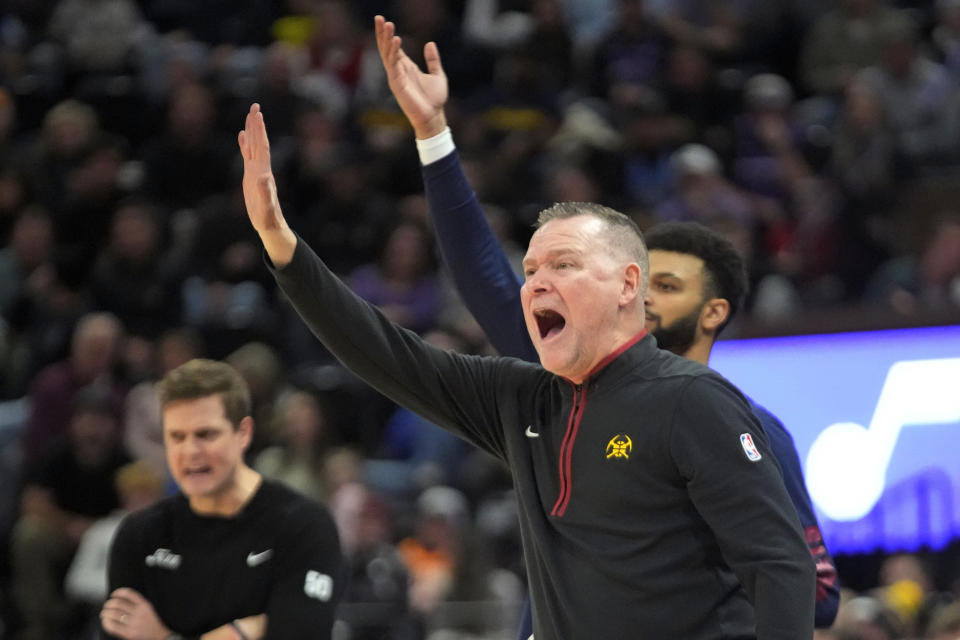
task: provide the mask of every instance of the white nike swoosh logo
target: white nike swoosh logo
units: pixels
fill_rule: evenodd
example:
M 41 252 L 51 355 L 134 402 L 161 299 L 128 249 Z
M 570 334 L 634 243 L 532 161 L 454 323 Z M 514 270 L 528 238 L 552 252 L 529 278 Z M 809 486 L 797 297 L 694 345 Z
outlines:
M 249 567 L 253 567 L 263 563 L 273 555 L 273 549 L 269 549 L 262 552 L 254 554 L 252 552 L 248 554 L 246 561 Z
M 532 431 L 532 425 L 528 425 L 525 431 L 525 435 L 529 438 L 536 438 L 540 437 L 540 433 Z

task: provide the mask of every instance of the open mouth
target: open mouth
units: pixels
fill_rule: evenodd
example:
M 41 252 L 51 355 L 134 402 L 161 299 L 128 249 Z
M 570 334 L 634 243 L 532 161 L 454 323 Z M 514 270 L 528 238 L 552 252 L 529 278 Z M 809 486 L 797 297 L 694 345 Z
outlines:
M 203 466 L 201 467 L 193 467 L 189 468 L 184 471 L 184 477 L 202 477 L 207 475 L 212 472 L 212 468 L 209 466 Z
M 541 339 L 545 339 L 559 334 L 565 328 L 565 318 L 560 314 L 552 310 L 547 309 L 543 309 L 534 312 Z

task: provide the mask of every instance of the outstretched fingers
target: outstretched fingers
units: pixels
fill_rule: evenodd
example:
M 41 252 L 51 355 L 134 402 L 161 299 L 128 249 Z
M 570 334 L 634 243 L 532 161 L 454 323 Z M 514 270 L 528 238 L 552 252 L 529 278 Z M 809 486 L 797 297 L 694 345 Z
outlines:
M 438 48 L 435 42 L 431 41 L 426 44 L 424 48 L 424 56 L 428 72 L 433 75 L 444 76 L 446 75 L 443 69 Z
M 375 22 L 377 46 L 383 63 L 391 79 L 407 71 L 405 67 L 407 60 L 405 53 L 402 48 L 402 39 L 396 33 L 394 23 L 387 21 L 381 16 L 376 16 Z
M 382 58 L 386 59 L 387 44 L 393 36 L 395 32 L 395 25 L 391 22 L 387 22 L 381 14 L 374 17 L 375 25 L 375 34 L 379 53 Z
M 259 104 L 253 103 L 245 119 L 245 128 L 238 135 L 238 143 L 245 161 L 261 160 L 269 157 L 270 147 L 263 116 Z
M 375 28 L 378 50 L 385 65 L 388 65 L 396 62 L 397 51 L 400 47 L 400 38 L 396 36 L 395 25 L 393 22 L 386 21 L 383 16 L 375 16 Z
M 270 148 L 269 139 L 267 135 L 263 114 L 260 110 L 260 104 L 254 103 L 251 107 L 251 111 L 249 115 L 250 119 L 248 130 L 251 136 L 251 143 L 255 157 L 260 154 L 269 154 Z

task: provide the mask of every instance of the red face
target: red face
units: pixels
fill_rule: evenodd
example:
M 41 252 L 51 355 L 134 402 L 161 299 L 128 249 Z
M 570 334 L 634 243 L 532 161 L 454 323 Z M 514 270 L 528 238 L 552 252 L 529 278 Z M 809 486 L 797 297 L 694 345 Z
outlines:
M 236 487 L 237 472 L 243 461 L 243 455 L 250 442 L 252 434 L 252 419 L 246 418 L 235 428 L 225 415 L 222 397 L 218 394 L 199 398 L 172 402 L 165 407 L 163 413 L 164 440 L 168 465 L 172 476 L 196 512 L 211 513 L 228 498 Z
M 527 327 L 544 369 L 579 383 L 600 361 L 617 348 L 622 337 L 617 331 L 625 280 L 626 262 L 605 242 L 604 223 L 595 217 L 584 215 L 550 221 L 535 232 L 523 262 L 525 281 L 521 289 L 521 299 Z

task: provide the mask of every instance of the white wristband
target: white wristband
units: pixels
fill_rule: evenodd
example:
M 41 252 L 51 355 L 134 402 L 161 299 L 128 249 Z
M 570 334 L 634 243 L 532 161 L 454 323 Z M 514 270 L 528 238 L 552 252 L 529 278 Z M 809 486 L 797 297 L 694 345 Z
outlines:
M 432 137 L 423 140 L 417 139 L 416 143 L 421 163 L 425 166 L 437 161 L 453 152 L 455 148 L 450 128 L 446 127 L 444 130 Z

